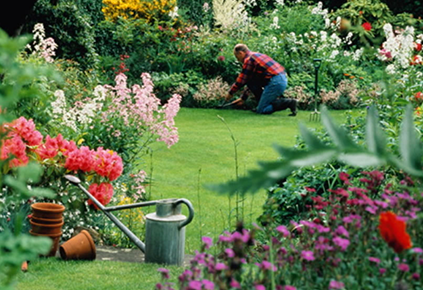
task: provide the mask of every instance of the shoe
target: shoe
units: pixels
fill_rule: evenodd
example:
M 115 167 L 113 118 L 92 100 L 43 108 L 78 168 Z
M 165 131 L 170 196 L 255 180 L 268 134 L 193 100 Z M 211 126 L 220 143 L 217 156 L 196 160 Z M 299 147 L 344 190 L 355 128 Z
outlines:
M 293 99 L 292 100 L 292 101 L 289 107 L 291 111 L 291 114 L 287 115 L 290 116 L 296 116 L 297 114 L 297 100 Z

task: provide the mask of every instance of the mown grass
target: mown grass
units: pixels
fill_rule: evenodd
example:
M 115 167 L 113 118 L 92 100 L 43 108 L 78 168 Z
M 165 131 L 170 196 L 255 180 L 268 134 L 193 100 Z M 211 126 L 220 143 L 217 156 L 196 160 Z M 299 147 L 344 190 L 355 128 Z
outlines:
M 235 197 L 230 198 L 205 189 L 204 184 L 221 183 L 236 178 L 236 167 L 233 136 L 236 140 L 239 175 L 243 175 L 249 170 L 257 167 L 257 161 L 274 160 L 279 156 L 272 148 L 272 143 L 287 146 L 294 146 L 300 122 L 304 123 L 311 128 L 321 127 L 321 122 L 309 122 L 310 112 L 299 112 L 296 118 L 288 117 L 287 110 L 270 115 L 258 115 L 249 111 L 182 108 L 175 120 L 179 131 L 180 141 L 168 150 L 164 144 L 154 144 L 152 157 L 145 156 L 145 171 L 152 174 L 151 199 L 174 198 L 185 198 L 191 201 L 195 210 L 194 221 L 186 227 L 186 253 L 190 254 L 199 249 L 202 236 L 216 237 L 235 223 Z M 158 264 L 142 264 L 105 261 L 84 262 L 80 261 L 63 261 L 59 259 L 49 258 L 30 262 L 29 272 L 19 274 L 17 289 L 154 289 L 154 285 L 161 279 L 157 272 Z M 243 209 L 245 224 L 251 224 L 259 216 L 267 193 L 263 190 L 255 195 L 248 195 L 238 209 Z M 341 124 L 344 115 L 344 111 L 334 111 L 330 114 Z M 174 279 L 181 271 L 176 267 L 171 267 L 174 271 Z M 154 207 L 147 210 L 154 212 Z

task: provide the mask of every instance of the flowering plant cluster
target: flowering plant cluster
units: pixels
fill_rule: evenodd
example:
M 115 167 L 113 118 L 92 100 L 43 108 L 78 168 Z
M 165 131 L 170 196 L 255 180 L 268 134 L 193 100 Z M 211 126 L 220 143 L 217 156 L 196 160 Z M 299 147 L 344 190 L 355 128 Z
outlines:
M 313 289 L 317 287 L 321 289 L 414 289 L 422 287 L 420 278 L 423 265 L 423 250 L 420 245 L 422 237 L 418 215 L 423 205 L 423 195 L 412 190 L 413 182 L 409 179 L 403 180 L 396 188 L 391 182 L 383 186 L 384 174 L 378 171 L 362 172 L 363 176 L 354 180 L 346 173 L 341 173 L 340 177 L 345 186 L 331 191 L 329 198 L 313 197 L 314 202 L 307 218 L 297 222 L 292 221 L 290 225 L 281 225 L 273 229 L 261 229 L 257 227 L 250 231 L 240 227 L 234 233 L 226 233 L 218 238 L 216 246 L 220 247 L 220 252 L 215 256 L 209 253 L 209 249 L 213 245 L 212 238 L 203 237 L 204 246 L 191 262 L 191 267 L 179 276 L 179 289 Z M 157 284 L 156 289 L 172 289 L 173 285 L 166 279 L 170 276 L 166 269 L 160 268 L 164 282 Z M 263 234 L 268 237 L 264 243 L 258 242 L 255 237 Z
M 103 5 L 102 11 L 106 19 L 110 21 L 116 21 L 120 17 L 124 19 L 145 19 L 150 22 L 150 21 L 165 20 L 169 18 L 174 18 L 176 11 L 177 11 L 176 0 L 155 0 L 151 1 L 145 0 L 140 1 L 140 0 L 121 1 L 109 0 L 103 0 L 104 7 Z
M 93 183 L 90 186 L 89 191 L 104 205 L 110 202 L 113 192 L 113 187 L 109 182 L 113 181 L 119 177 L 123 171 L 123 165 L 121 157 L 117 153 L 110 150 L 106 150 L 100 147 L 95 151 L 86 146 L 82 146 L 78 148 L 74 141 L 68 141 L 60 134 L 53 138 L 48 135 L 43 143 L 43 137 L 41 133 L 36 130 L 34 122 L 23 117 L 21 117 L 9 123 L 3 124 L 1 130 L 6 133 L 6 137 L 1 141 L 0 148 L 0 160 L 9 160 L 9 165 L 6 172 L 15 167 L 26 165 L 32 159 L 47 168 L 53 168 L 53 170 L 59 170 L 62 174 L 69 173 L 77 174 L 82 173 L 93 178 L 96 182 L 103 181 L 101 184 Z M 91 199 L 87 203 L 92 204 Z

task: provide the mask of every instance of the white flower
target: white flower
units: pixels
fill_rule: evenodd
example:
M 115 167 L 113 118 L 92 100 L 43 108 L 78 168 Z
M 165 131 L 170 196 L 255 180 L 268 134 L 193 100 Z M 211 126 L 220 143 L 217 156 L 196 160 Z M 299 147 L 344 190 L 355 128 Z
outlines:
M 178 7 L 176 5 L 173 10 L 170 11 L 168 15 L 173 19 L 177 17 L 178 16 L 179 16 L 177 12 L 178 11 Z

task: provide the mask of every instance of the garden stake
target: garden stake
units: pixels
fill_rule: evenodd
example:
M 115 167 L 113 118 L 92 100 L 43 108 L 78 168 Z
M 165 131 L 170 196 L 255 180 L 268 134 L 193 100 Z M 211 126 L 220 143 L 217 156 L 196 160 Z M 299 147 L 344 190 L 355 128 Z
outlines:
M 314 97 L 315 107 L 313 112 L 311 112 L 310 116 L 309 121 L 319 121 L 320 119 L 320 113 L 317 109 L 317 105 L 318 89 L 318 73 L 321 63 L 321 59 L 316 58 L 312 61 L 314 61 L 315 75 L 315 88 Z
M 150 263 L 182 265 L 184 260 L 185 236 L 185 226 L 191 222 L 194 216 L 194 210 L 192 204 L 186 199 L 167 199 L 115 206 L 109 207 L 104 206 L 82 186 L 79 178 L 71 175 L 65 175 L 64 177 L 73 184 L 79 187 L 112 222 L 145 254 L 145 262 Z M 133 233 L 115 216 L 111 212 L 113 211 L 147 206 L 156 205 L 156 213 L 151 213 L 146 215 L 146 227 L 145 244 Z M 187 205 L 189 212 L 188 218 L 181 214 L 181 203 Z

